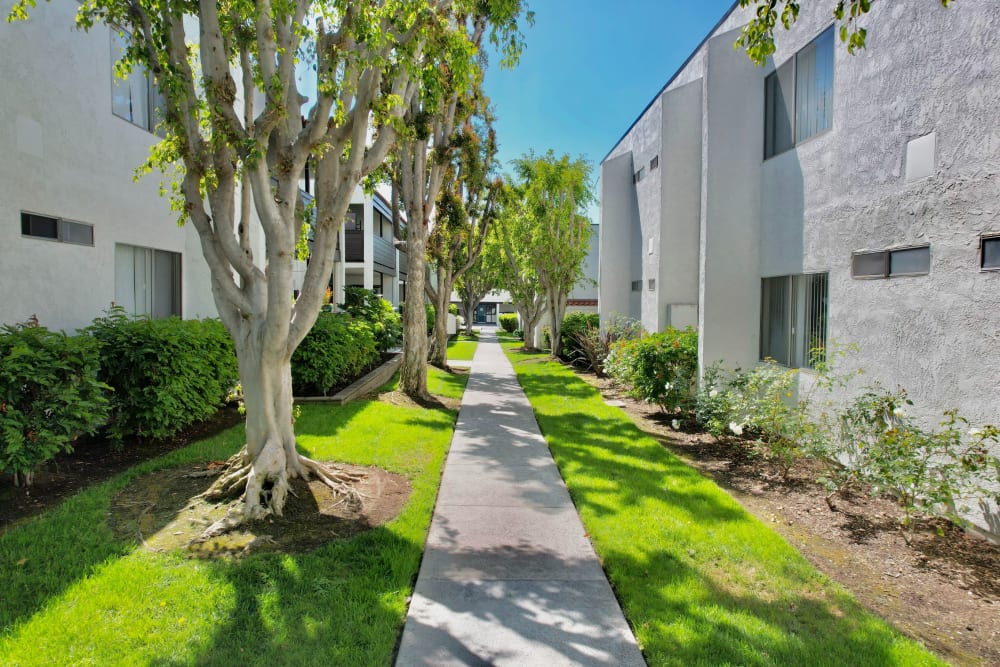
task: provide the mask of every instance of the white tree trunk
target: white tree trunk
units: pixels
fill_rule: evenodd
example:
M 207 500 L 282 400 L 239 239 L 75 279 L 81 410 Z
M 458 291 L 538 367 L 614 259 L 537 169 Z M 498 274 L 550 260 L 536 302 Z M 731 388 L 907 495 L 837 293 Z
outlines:
M 555 293 L 547 296 L 548 310 L 550 314 L 551 357 L 558 357 L 561 351 L 562 346 L 561 341 L 561 325 L 565 313 L 567 298 L 565 294 Z
M 451 272 L 439 267 L 437 272 L 438 280 L 437 289 L 432 291 L 436 316 L 433 333 L 433 343 L 431 347 L 430 363 L 443 369 L 447 368 L 447 356 L 448 336 L 447 327 L 451 292 L 453 281 L 451 277 Z
M 403 321 L 403 357 L 400 372 L 400 387 L 402 391 L 413 398 L 429 400 L 430 396 L 427 390 L 427 367 L 428 349 L 427 322 L 424 300 L 426 276 L 425 271 L 426 240 L 422 220 L 413 221 L 411 213 L 411 221 L 408 226 L 407 247 L 409 259 L 407 292 L 408 296 L 405 302 Z

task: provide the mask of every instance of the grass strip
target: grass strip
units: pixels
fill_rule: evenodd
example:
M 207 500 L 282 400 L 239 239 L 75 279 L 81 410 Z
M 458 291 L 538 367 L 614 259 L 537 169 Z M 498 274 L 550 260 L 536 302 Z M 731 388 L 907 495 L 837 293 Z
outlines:
M 542 360 L 543 355 L 517 352 L 520 343 L 503 343 L 593 543 L 649 664 L 656 665 L 941 665 L 946 663 L 860 606 L 848 592 L 816 570 L 782 538 L 744 510 L 732 497 L 640 431 L 619 408 L 607 406 L 597 391 L 561 364 Z
M 447 354 L 449 360 L 472 360 L 478 343 L 476 340 L 461 339 L 449 341 Z
M 456 415 L 453 411 L 402 408 L 375 401 L 360 401 L 341 406 L 306 404 L 296 425 L 300 446 L 310 457 L 377 466 L 408 476 L 414 488 L 409 502 L 396 520 L 350 539 L 333 541 L 314 551 L 299 555 L 260 554 L 229 561 L 196 561 L 175 553 L 151 553 L 116 539 L 105 524 L 112 496 L 141 473 L 198 461 L 224 459 L 243 445 L 243 430 L 240 426 L 139 466 L 76 495 L 55 508 L 0 535 L 0 660 L 7 665 L 389 665 L 405 618 L 407 597 L 411 595 Z M 460 398 L 468 375 L 449 375 L 432 368 L 429 373 L 431 391 Z

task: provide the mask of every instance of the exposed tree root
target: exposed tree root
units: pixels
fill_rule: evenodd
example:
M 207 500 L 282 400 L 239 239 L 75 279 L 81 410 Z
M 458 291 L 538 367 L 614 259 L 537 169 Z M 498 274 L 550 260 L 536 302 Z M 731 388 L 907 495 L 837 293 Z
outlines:
M 220 519 L 208 527 L 196 541 L 202 542 L 234 530 L 248 521 L 259 520 L 271 515 L 281 516 L 287 495 L 290 491 L 288 480 L 295 477 L 307 479 L 311 476 L 319 480 L 347 502 L 359 505 L 362 496 L 353 487 L 366 476 L 362 473 L 350 472 L 296 454 L 296 459 L 282 463 L 276 476 L 272 471 L 276 468 L 267 450 L 252 463 L 245 447 L 228 460 L 221 476 L 200 497 L 212 501 L 227 501 L 243 496 L 243 502 L 235 505 Z

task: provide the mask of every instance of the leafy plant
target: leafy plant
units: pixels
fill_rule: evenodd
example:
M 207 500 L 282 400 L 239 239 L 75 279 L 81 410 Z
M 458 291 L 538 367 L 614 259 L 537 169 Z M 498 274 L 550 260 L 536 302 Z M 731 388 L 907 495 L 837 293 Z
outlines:
M 400 314 L 396 312 L 391 303 L 372 291 L 359 287 L 345 287 L 345 302 L 340 308 L 356 319 L 362 320 L 371 324 L 377 347 L 380 352 L 385 352 L 401 343 L 402 335 L 402 320 Z
M 59 453 L 71 451 L 74 440 L 83 434 L 92 433 L 107 420 L 109 399 L 103 393 L 109 388 L 97 380 L 98 350 L 95 341 L 85 336 L 69 336 L 47 330 L 33 319 L 24 323 L 0 328 L 0 470 L 13 474 L 16 484 L 21 480 L 30 485 L 33 473 L 37 467 Z
M 600 377 L 606 377 L 604 365 L 614 343 L 639 337 L 642 332 L 641 326 L 633 320 L 612 318 L 603 329 L 595 324 L 589 324 L 584 330 L 575 332 L 575 341 L 576 353 L 573 363 L 586 369 L 591 370 Z
M 381 357 L 372 324 L 343 313 L 321 313 L 313 327 L 293 354 L 291 362 L 293 391 L 299 395 L 326 395 L 332 389 L 346 384 L 360 375 L 363 371 L 377 363 Z
M 660 333 L 651 334 L 634 339 L 620 340 L 613 344 L 604 364 L 607 373 L 626 386 L 632 396 L 650 403 L 655 403 L 664 411 L 686 410 L 691 407 L 697 373 L 697 357 L 698 333 L 689 327 L 683 331 L 672 328 Z
M 501 327 L 506 333 L 514 333 L 518 327 L 518 316 L 514 313 L 503 313 L 498 316 L 498 320 Z
M 561 342 L 559 355 L 564 361 L 573 362 L 582 354 L 577 335 L 589 329 L 600 329 L 599 314 L 575 312 L 567 314 L 563 319 L 560 331 Z
M 162 438 L 171 436 L 187 426 L 212 416 L 238 380 L 238 369 L 232 340 L 222 323 L 215 319 L 198 320 L 130 318 L 122 307 L 114 306 L 84 331 L 96 340 L 100 351 L 99 379 L 114 389 L 111 399 L 111 415 L 107 429 L 108 438 L 119 444 L 127 437 Z

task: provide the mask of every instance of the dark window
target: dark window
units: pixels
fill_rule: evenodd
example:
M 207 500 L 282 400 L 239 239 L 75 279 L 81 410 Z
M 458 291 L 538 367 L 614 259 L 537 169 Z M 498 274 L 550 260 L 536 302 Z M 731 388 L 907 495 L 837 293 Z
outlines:
M 887 265 L 888 253 L 884 251 L 854 254 L 852 260 L 852 277 L 857 278 L 884 278 L 887 274 L 888 269 Z
M 43 238 L 73 244 L 93 246 L 94 242 L 93 226 L 87 224 L 70 221 L 52 217 L 23 212 L 21 212 L 21 227 L 22 235 L 38 238 Z
M 646 172 L 645 167 L 640 167 L 640 169 L 635 173 L 634 178 L 635 183 L 637 183 L 644 179 Z
M 921 275 L 929 273 L 930 267 L 930 250 L 929 246 L 903 249 L 889 251 L 889 276 L 912 275 Z
M 658 156 L 654 156 L 650 161 L 649 168 L 650 172 L 658 168 Z
M 640 280 L 636 280 L 631 282 L 631 291 L 636 292 L 637 292 L 641 291 L 642 281 Z
M 790 149 L 795 145 L 831 127 L 833 102 L 833 28 L 825 31 L 765 79 L 765 102 L 764 155 L 766 159 Z
M 1000 236 L 995 237 L 985 237 L 981 239 L 981 269 L 1000 269 Z
M 656 282 L 655 279 L 651 278 L 647 280 L 648 286 L 648 290 L 650 291 L 654 291 Z
M 49 239 L 58 240 L 59 236 L 58 232 L 59 222 L 58 218 L 52 218 L 44 216 L 22 212 L 21 217 L 22 235 Z
M 813 367 L 816 361 L 823 360 L 827 337 L 828 287 L 828 273 L 763 278 L 762 282 L 760 359 L 770 358 L 788 367 Z

